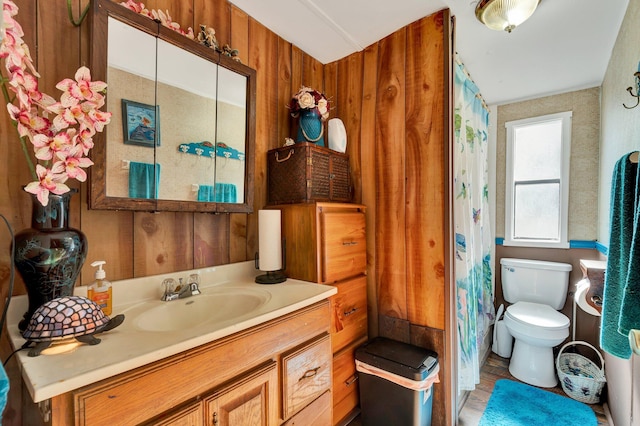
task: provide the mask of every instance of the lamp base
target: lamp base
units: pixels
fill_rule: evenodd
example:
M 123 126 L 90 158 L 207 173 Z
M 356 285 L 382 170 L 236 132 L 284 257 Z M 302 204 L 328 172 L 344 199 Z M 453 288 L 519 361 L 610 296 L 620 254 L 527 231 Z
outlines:
M 280 271 L 267 271 L 267 273 L 263 275 L 260 275 L 255 278 L 255 282 L 259 284 L 275 284 L 284 282 L 288 278 Z

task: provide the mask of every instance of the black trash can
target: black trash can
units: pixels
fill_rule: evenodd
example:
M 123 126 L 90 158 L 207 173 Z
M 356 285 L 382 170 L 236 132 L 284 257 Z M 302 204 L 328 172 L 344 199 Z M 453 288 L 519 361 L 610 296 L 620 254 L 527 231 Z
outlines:
M 432 385 L 438 378 L 439 365 L 436 352 L 425 349 L 378 336 L 356 350 L 355 356 L 359 382 L 362 426 L 431 426 L 433 392 Z

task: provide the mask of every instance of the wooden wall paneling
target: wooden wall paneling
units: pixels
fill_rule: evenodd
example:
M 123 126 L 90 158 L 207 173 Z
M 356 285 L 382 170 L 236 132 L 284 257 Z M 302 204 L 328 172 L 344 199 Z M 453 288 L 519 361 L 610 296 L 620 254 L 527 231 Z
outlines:
M 295 94 L 305 84 L 303 78 L 303 58 L 304 54 L 297 46 L 293 45 L 291 47 L 291 78 L 290 76 L 291 95 Z M 290 118 L 288 128 L 288 130 L 290 137 L 295 138 L 297 127 L 296 119 Z M 286 104 L 290 101 L 291 97 L 286 100 Z
M 267 167 L 266 160 L 266 152 L 270 149 L 276 147 L 278 134 L 274 123 L 277 123 L 277 109 L 283 106 L 279 104 L 277 86 L 277 57 L 278 39 L 276 35 L 254 19 L 249 18 L 249 65 L 256 70 L 257 79 L 256 126 L 256 159 L 254 193 L 254 214 L 249 215 L 247 225 L 247 254 L 251 259 L 257 250 L 257 211 L 266 205 L 267 193 L 266 171 Z
M 229 214 L 229 252 L 228 257 L 229 263 L 235 263 L 253 258 L 247 251 L 247 228 L 248 214 Z M 234 49 L 238 49 L 239 53 L 238 57 L 242 63 L 247 64 L 249 56 L 249 17 L 245 12 L 232 5 L 230 13 L 230 20 L 231 24 L 230 33 L 230 44 Z
M 406 100 L 407 108 L 406 127 L 407 149 L 406 156 L 407 190 L 406 208 L 407 276 L 411 278 L 408 288 L 409 320 L 414 324 L 444 329 L 444 246 L 445 242 L 444 217 L 445 189 L 444 146 L 444 100 L 445 94 L 443 60 L 443 40 L 442 11 L 409 25 L 407 31 L 406 77 L 407 81 Z
M 401 319 L 407 319 L 407 289 L 405 236 L 406 232 L 405 219 L 405 138 L 404 130 L 405 114 L 405 79 L 404 54 L 406 43 L 406 31 L 402 29 L 379 41 L 379 49 L 377 69 L 378 78 L 375 127 L 376 131 L 375 145 L 376 185 L 377 192 L 375 232 L 376 236 L 376 277 L 379 313 Z
M 302 84 L 322 92 L 324 89 L 324 68 L 322 63 L 304 52 L 302 58 L 303 59 L 302 66 L 303 64 L 302 73 Z
M 156 213 L 134 212 L 134 276 L 137 277 L 184 270 L 193 268 L 193 213 L 171 212 Z
M 200 268 L 231 263 L 230 258 L 230 223 L 232 214 L 217 214 L 195 213 L 193 218 L 194 220 L 194 235 L 193 244 L 194 268 Z
M 362 150 L 361 129 L 363 81 L 364 70 L 363 59 L 364 56 L 362 52 L 357 52 L 338 62 L 339 87 L 336 102 L 339 107 L 340 115 L 338 116 L 343 122 L 348 136 L 347 149 L 346 153 L 350 155 L 350 172 L 352 185 L 354 189 L 353 198 L 353 202 L 362 203 L 362 163 L 360 154 Z
M 292 44 L 279 37 L 278 40 L 278 60 L 277 64 L 278 70 L 277 90 L 278 94 L 279 105 L 276 111 L 278 119 L 277 120 L 278 125 L 277 128 L 278 134 L 276 138 L 276 147 L 283 146 L 285 138 L 294 136 L 291 132 L 291 122 L 293 120 L 287 107 L 294 93 L 292 86 Z
M 325 64 L 323 73 L 324 75 L 324 85 L 323 83 L 324 90 L 323 92 L 329 101 L 330 103 L 329 119 L 334 118 L 340 118 L 339 109 L 339 105 L 337 95 L 339 91 L 338 86 L 338 62 L 331 62 L 333 63 Z M 325 137 L 325 143 L 328 147 L 327 137 Z
M 365 48 L 363 55 L 363 83 L 360 128 L 361 149 L 359 154 L 361 165 L 361 174 L 360 189 L 362 196 L 361 203 L 367 206 L 366 220 L 367 234 L 367 288 L 369 335 L 374 338 L 378 333 L 378 316 L 376 274 L 376 238 L 375 226 L 377 214 L 376 194 L 377 190 L 375 162 L 376 155 L 375 132 L 376 109 L 377 69 L 378 43 Z M 362 182 L 367 182 L 367 185 L 362 185 Z
M 226 44 L 234 48 L 236 48 L 232 43 L 232 35 L 231 4 L 226 0 L 193 0 L 194 16 L 193 29 L 196 36 L 200 30 L 201 24 L 214 28 L 216 38 L 221 49 Z
M 88 242 L 88 250 L 87 257 L 82 269 L 79 284 L 87 285 L 94 280 L 95 268 L 90 265 L 93 261 L 102 260 L 107 262 L 104 268 L 110 281 L 130 278 L 134 276 L 134 260 L 137 255 L 134 251 L 133 228 L 134 212 L 124 211 L 88 210 L 86 190 L 82 192 L 81 205 L 81 224 L 80 228 L 87 238 Z

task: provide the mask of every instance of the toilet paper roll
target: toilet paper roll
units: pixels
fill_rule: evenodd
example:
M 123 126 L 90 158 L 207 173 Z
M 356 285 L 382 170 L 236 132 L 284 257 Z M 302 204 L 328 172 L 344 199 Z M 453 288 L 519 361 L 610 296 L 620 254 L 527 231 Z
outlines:
M 277 271 L 282 269 L 282 248 L 281 225 L 281 210 L 259 210 L 258 214 L 259 240 L 259 269 L 266 272 L 271 271 Z
M 576 292 L 574 297 L 577 304 L 581 309 L 591 315 L 597 316 L 601 316 L 600 312 L 599 312 L 592 306 L 586 301 L 586 295 L 589 289 L 590 285 L 589 280 L 585 278 L 580 281 L 576 284 Z

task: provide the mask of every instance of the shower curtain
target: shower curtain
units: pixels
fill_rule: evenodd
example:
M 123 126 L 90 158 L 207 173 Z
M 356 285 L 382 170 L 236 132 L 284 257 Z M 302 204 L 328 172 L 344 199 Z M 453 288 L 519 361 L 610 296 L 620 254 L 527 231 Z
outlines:
M 456 283 L 458 340 L 458 391 L 473 390 L 479 382 L 480 366 L 480 350 L 483 346 L 485 335 L 493 320 L 495 311 L 493 303 L 494 293 L 492 264 L 491 257 L 493 240 L 490 227 L 490 213 L 488 207 L 488 130 L 489 112 L 479 94 L 479 90 L 460 62 L 456 61 L 455 68 L 454 101 L 454 194 L 455 262 L 454 274 Z

